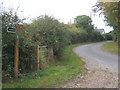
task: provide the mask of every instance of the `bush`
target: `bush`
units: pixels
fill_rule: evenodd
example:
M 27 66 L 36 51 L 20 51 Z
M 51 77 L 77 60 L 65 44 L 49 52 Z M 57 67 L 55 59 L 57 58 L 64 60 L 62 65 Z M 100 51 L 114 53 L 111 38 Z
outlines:
M 104 40 L 104 39 L 100 32 L 93 30 L 91 34 L 90 40 L 93 41 L 100 41 Z
M 2 42 L 3 40 L 2 47 L 2 65 L 3 75 L 7 77 L 12 77 L 14 73 L 13 74 L 14 70 L 14 58 L 15 52 L 14 54 L 15 44 L 16 34 L 10 33 L 7 32 L 7 27 L 15 27 L 17 30 L 17 34 L 20 36 L 19 41 L 19 72 L 21 73 L 31 71 L 33 68 L 32 67 L 34 60 L 35 56 L 34 58 L 34 48 L 30 43 L 30 38 L 29 40 L 26 33 L 25 35 L 25 32 L 22 26 L 24 25 L 20 24 L 19 25 L 20 21 L 22 24 L 22 20 L 19 19 L 16 13 L 14 13 L 10 11 L 11 12 L 3 12 L 2 15 Z M 5 75 L 4 72 L 8 74 L 10 75 Z
M 43 45 L 48 47 L 49 48 L 53 48 L 54 52 L 54 56 L 55 55 L 57 56 L 61 51 L 64 47 L 70 43 L 69 33 L 70 33 L 64 25 L 65 24 L 61 23 L 57 20 L 52 17 L 47 16 L 45 15 L 46 16 L 42 16 L 38 17 L 35 21 L 34 19 L 32 24 L 31 25 L 31 29 L 32 27 L 31 31 L 34 31 L 33 37 L 33 41 L 36 42 L 40 43 L 39 44 L 39 45 Z
M 81 43 L 89 41 L 88 40 L 88 33 L 86 31 L 82 30 L 78 33 L 78 41 L 79 39 L 78 43 Z
M 71 44 L 80 43 L 88 41 L 88 37 L 87 39 L 88 36 L 88 33 L 82 28 L 79 27 L 78 29 L 75 25 L 68 25 L 70 24 L 66 25 L 70 32 L 69 34 L 71 38 L 70 37 Z
M 110 32 L 105 34 L 102 36 L 106 39 L 104 40 L 113 40 L 113 32 Z

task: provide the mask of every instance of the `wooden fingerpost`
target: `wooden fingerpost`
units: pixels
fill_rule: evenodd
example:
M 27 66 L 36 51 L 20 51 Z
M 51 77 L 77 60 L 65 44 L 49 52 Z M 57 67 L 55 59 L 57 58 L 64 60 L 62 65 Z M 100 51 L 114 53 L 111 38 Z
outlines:
M 14 67 L 14 78 L 17 79 L 18 77 L 18 68 L 19 56 L 19 36 L 17 34 L 16 36 L 15 49 L 15 54 Z
M 35 49 L 35 70 L 38 71 L 40 66 L 39 57 L 39 45 L 37 45 Z

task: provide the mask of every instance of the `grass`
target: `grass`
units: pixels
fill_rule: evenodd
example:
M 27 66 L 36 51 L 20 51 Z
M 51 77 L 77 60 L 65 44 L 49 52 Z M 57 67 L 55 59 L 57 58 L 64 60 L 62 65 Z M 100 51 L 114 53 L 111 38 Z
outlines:
M 0 90 L 2 89 L 2 83 L 0 81 Z
M 102 49 L 108 51 L 112 53 L 118 54 L 118 44 L 115 42 L 111 42 L 107 43 L 103 45 L 102 44 Z
M 81 59 L 80 57 L 76 55 L 73 51 L 73 47 L 74 48 L 81 45 L 85 44 L 89 44 L 87 43 L 82 43 L 84 44 L 79 44 L 71 45 L 65 48 L 62 56 L 62 60 L 56 63 L 58 64 L 50 66 L 49 66 L 37 72 L 30 73 L 24 76 L 24 75 L 20 78 L 18 80 L 5 83 L 1 84 L 3 85 L 3 88 L 49 88 L 59 84 L 67 81 L 75 77 L 77 74 L 82 73 L 85 71 L 84 64 L 85 64 Z

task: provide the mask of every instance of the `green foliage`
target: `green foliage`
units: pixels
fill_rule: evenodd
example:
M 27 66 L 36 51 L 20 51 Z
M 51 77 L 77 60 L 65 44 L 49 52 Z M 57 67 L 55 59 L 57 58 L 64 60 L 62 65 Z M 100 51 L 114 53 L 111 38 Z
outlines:
M 83 42 L 87 42 L 88 40 L 88 35 L 89 35 L 85 30 L 81 30 L 78 34 L 78 42 L 83 43 Z
M 79 42 L 93 41 L 99 41 L 104 40 L 101 34 L 93 29 L 93 25 L 91 24 L 92 22 L 91 18 L 89 16 L 83 15 L 81 16 L 77 16 L 75 19 L 75 26 L 78 28 L 82 29 L 84 31 L 80 31 L 78 35 Z
M 2 60 L 3 65 L 2 66 L 3 70 L 5 70 L 9 72 L 10 73 L 12 73 L 13 70 L 10 69 L 13 69 L 13 65 L 14 55 L 13 57 L 14 51 L 14 43 L 15 45 L 14 41 L 15 42 L 14 38 L 16 37 L 14 36 L 16 35 L 12 34 L 7 33 L 7 28 L 9 25 L 10 27 L 13 21 L 14 23 L 14 19 L 12 18 L 13 16 L 12 12 L 9 13 L 6 12 L 2 13 L 2 37 L 3 35 L 2 39 L 3 43 L 2 47 L 3 53 L 2 51 L 2 56 L 3 62 Z M 4 66 L 7 65 L 9 66 Z
M 48 57 L 47 59 L 48 55 L 50 58 L 50 52 L 52 51 L 48 51 L 53 49 L 54 56 L 52 59 L 56 57 L 57 57 L 57 61 L 61 56 L 63 51 L 67 45 L 72 44 L 86 42 L 91 40 L 92 41 L 100 41 L 102 37 L 101 37 L 100 33 L 96 32 L 92 30 L 91 19 L 87 16 L 83 16 L 77 19 L 75 19 L 79 21 L 80 18 L 81 22 L 79 27 L 74 26 L 76 25 L 70 24 L 66 25 L 60 22 L 54 18 L 46 15 L 45 16 L 41 16 L 32 21 L 32 23 L 30 24 L 23 24 L 22 21 L 24 20 L 19 19 L 19 18 L 15 12 L 15 14 L 11 12 L 5 12 L 3 13 L 2 14 L 2 18 L 3 24 L 2 22 L 3 32 L 3 52 L 2 56 L 3 62 L 2 64 L 3 68 L 2 68 L 4 73 L 3 74 L 3 78 L 6 77 L 12 77 L 14 73 L 13 74 L 14 66 L 14 56 L 15 38 L 16 34 L 13 34 L 7 33 L 7 27 L 11 27 L 12 26 L 16 27 L 17 31 L 16 33 L 20 36 L 19 43 L 19 77 L 24 77 L 23 73 L 27 73 L 33 71 L 35 68 L 36 63 L 35 58 L 35 47 L 36 45 L 45 46 L 47 47 L 46 54 L 47 52 L 47 56 L 44 52 L 41 52 L 45 50 L 40 50 L 40 53 L 38 53 L 42 56 L 40 57 L 41 63 L 44 67 L 45 66 L 51 62 Z M 69 59 L 71 60 L 67 62 L 72 64 L 70 64 L 71 66 L 74 64 L 78 65 L 77 62 L 80 65 L 81 60 L 80 62 L 78 62 L 78 56 L 76 59 L 76 62 L 69 58 L 68 61 Z M 70 52 L 68 52 L 72 59 L 75 55 L 75 53 L 74 55 L 70 49 L 71 53 L 71 55 Z M 78 69 L 76 69 L 75 72 L 78 72 Z M 71 73 L 71 71 L 67 69 L 70 73 Z M 60 72 L 56 73 L 59 74 L 59 73 Z
M 18 17 L 16 12 L 14 13 L 11 11 L 7 12 L 3 12 L 2 15 L 2 42 L 3 40 L 2 49 L 2 64 L 3 76 L 4 78 L 11 77 L 13 76 L 14 64 L 14 54 L 15 56 L 14 52 L 15 44 L 16 34 L 12 33 L 8 33 L 7 31 L 7 27 L 14 27 L 18 30 L 16 32 L 19 36 L 20 34 L 19 45 L 19 72 L 22 73 L 28 71 L 30 71 L 32 69 L 34 60 L 34 52 L 33 54 L 34 47 L 32 47 L 30 43 L 27 43 L 30 41 L 26 39 L 25 31 L 21 28 L 22 26 L 18 23 L 22 23 L 24 19 L 19 19 L 19 17 Z M 32 54 L 29 54 L 30 53 Z
M 64 24 L 61 23 L 57 20 L 51 17 L 45 15 L 45 16 L 38 17 L 35 21 L 34 19 L 33 22 L 31 26 L 32 30 L 34 30 L 33 39 L 34 41 L 39 42 L 40 45 L 44 45 L 48 47 L 49 48 L 51 48 L 52 47 L 54 51 L 55 56 L 56 55 L 70 42 L 68 33 L 66 32 L 68 32 L 67 28 L 65 28 Z
M 91 38 L 90 36 L 91 41 L 103 41 L 104 39 L 100 32 L 93 30 L 91 34 Z
M 107 40 L 113 40 L 113 31 L 110 32 L 105 34 L 103 34 L 104 39 Z
M 100 2 L 96 4 L 93 10 L 95 12 L 99 12 L 103 14 L 105 18 L 105 20 L 107 23 L 107 25 L 109 25 L 113 27 L 114 29 L 114 35 L 113 33 L 114 37 L 115 42 L 116 41 L 120 40 L 117 38 L 120 36 L 119 33 L 120 35 L 119 28 L 120 19 L 119 18 L 120 14 L 119 10 L 120 12 L 120 2 L 104 2 L 106 3 L 102 2 Z
M 68 81 L 73 78 L 78 74 L 81 73 L 82 75 L 85 71 L 84 66 L 85 62 L 82 61 L 80 57 L 76 55 L 73 51 L 73 47 L 74 48 L 78 46 L 83 45 L 83 44 L 77 44 L 75 45 L 71 45 L 65 48 L 61 57 L 62 61 L 60 61 L 55 65 L 49 66 L 37 72 L 34 72 L 26 74 L 21 75 L 21 77 L 16 81 L 14 81 L 10 83 L 8 82 L 3 84 L 3 88 L 50 88 L 60 84 L 61 83 Z M 88 44 L 89 43 L 84 43 L 84 44 Z
M 69 30 L 69 32 L 71 44 L 80 43 L 88 41 L 88 34 L 84 29 L 79 27 L 78 29 L 75 25 L 68 25 L 70 24 L 66 25 Z
M 93 31 L 93 27 L 91 23 L 92 23 L 92 21 L 90 17 L 85 15 L 80 15 L 82 16 L 77 16 L 74 21 L 76 26 L 76 27 L 81 28 L 81 27 L 85 30 L 86 30 L 88 34 L 91 33 L 92 29 Z

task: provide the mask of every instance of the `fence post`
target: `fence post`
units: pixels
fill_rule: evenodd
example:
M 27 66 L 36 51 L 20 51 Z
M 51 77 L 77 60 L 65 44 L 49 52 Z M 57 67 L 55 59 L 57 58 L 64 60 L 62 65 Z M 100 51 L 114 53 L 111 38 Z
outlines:
M 39 60 L 39 45 L 37 45 L 37 69 L 38 71 L 40 66 L 39 63 L 40 63 Z
M 50 56 L 52 60 L 53 64 L 55 62 L 54 57 L 54 52 L 52 46 L 50 49 Z
M 36 56 L 35 61 L 35 70 L 37 70 L 38 71 L 40 66 L 39 62 L 40 64 L 39 59 L 39 45 L 37 45 L 35 49 L 35 58 Z

